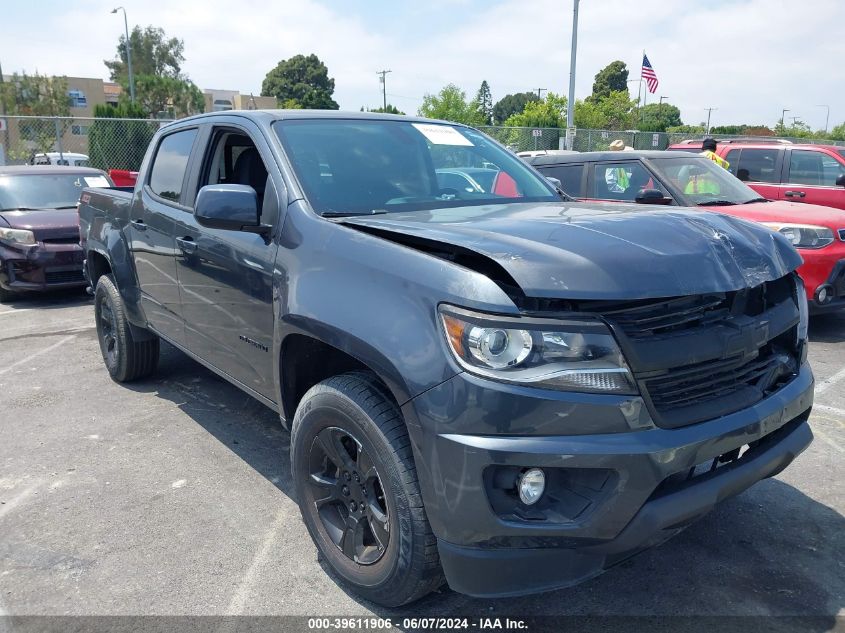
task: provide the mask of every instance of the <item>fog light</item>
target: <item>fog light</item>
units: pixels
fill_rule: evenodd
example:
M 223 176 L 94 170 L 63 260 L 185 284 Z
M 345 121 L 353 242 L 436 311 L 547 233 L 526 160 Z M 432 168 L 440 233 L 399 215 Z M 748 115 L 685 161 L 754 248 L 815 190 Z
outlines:
M 825 304 L 833 298 L 833 288 L 829 285 L 825 284 L 816 289 L 815 297 L 817 304 Z
M 518 481 L 518 488 L 520 500 L 527 505 L 531 505 L 537 502 L 543 494 L 545 486 L 545 476 L 543 471 L 536 468 L 532 468 L 521 474 Z

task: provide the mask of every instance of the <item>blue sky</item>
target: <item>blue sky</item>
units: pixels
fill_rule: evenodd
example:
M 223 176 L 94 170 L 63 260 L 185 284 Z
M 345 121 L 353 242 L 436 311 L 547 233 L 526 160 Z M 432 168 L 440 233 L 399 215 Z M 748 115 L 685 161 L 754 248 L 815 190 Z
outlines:
M 336 82 L 335 98 L 345 110 L 381 104 L 377 70 L 388 67 L 388 99 L 407 113 L 415 112 L 424 94 L 434 92 L 451 81 L 473 95 L 483 78 L 489 82 L 495 100 L 510 92 L 546 88 L 565 95 L 568 83 L 572 0 L 429 0 L 423 3 L 369 0 L 241 0 L 123 0 L 131 24 L 156 25 L 185 41 L 185 72 L 202 88 L 230 89 L 258 93 L 265 73 L 279 60 L 298 53 L 316 53 L 327 65 Z M 783 107 L 814 127 L 824 127 L 825 111 L 816 104 L 831 105 L 831 126 L 845 120 L 845 71 L 842 40 L 831 26 L 845 24 L 845 3 L 840 0 L 709 0 L 581 0 L 576 97 L 589 95 L 594 74 L 614 58 L 627 62 L 633 79 L 638 77 L 642 49 L 646 49 L 661 82 L 658 93 L 680 107 L 685 122 L 698 123 L 706 117 L 705 107 L 715 107 L 712 123 L 775 123 Z M 4 73 L 23 70 L 74 76 L 108 76 L 102 60 L 113 56 L 117 38 L 123 31 L 122 14 L 110 15 L 114 1 L 89 0 L 7 3 L 3 10 L 3 34 L 0 57 Z

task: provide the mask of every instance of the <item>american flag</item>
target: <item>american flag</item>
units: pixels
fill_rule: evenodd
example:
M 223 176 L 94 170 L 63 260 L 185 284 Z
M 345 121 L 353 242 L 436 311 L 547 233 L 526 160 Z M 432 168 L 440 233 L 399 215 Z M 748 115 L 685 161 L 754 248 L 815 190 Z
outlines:
M 644 54 L 642 63 L 641 76 L 646 82 L 649 92 L 654 93 L 656 92 L 659 84 L 657 76 L 646 55 Z

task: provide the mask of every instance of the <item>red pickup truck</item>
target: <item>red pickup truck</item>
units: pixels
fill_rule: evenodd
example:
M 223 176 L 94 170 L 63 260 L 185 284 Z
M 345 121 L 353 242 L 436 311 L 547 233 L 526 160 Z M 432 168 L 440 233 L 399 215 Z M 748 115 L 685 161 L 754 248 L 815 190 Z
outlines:
M 762 196 L 771 200 L 781 200 L 827 206 L 845 210 L 845 147 L 821 145 L 742 141 L 738 142 L 719 142 L 716 152 L 730 163 L 729 171 L 745 182 Z M 668 147 L 670 151 L 701 152 L 701 141 L 687 141 Z

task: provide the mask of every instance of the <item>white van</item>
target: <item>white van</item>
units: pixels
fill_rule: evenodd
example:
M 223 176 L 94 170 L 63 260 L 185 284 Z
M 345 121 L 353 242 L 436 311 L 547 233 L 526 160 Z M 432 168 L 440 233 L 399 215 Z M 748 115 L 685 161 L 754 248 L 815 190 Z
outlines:
M 89 156 L 81 153 L 63 152 L 48 152 L 46 153 L 38 153 L 34 155 L 31 161 L 31 165 L 57 165 L 81 167 L 89 167 Z

